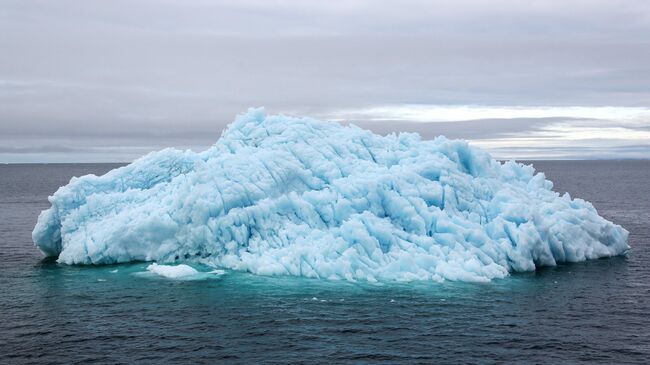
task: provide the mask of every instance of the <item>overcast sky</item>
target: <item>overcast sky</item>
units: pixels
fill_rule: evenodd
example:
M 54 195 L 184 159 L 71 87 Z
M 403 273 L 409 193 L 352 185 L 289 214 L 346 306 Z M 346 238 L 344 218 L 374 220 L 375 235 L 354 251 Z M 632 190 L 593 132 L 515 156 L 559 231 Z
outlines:
M 505 0 L 475 1 L 219 1 L 197 0 L 62 1 L 0 0 L 0 162 L 128 161 L 147 152 L 169 146 L 201 150 L 214 143 L 227 123 L 249 107 L 265 106 L 268 112 L 314 117 L 358 124 L 382 133 L 399 130 L 420 132 L 428 139 L 440 134 L 467 139 L 503 158 L 650 158 L 650 1 L 527 1 Z

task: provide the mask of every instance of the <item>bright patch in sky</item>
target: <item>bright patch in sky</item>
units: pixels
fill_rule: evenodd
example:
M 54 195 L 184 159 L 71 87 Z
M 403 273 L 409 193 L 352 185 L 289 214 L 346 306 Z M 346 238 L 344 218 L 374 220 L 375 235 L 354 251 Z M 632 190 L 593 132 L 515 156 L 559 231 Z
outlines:
M 561 159 L 565 158 L 580 159 L 607 158 L 648 158 L 650 150 L 650 108 L 643 107 L 585 106 L 490 106 L 468 105 L 390 105 L 350 110 L 346 110 L 332 114 L 334 120 L 346 120 L 367 121 L 364 125 L 372 128 L 373 123 L 390 123 L 398 131 L 401 123 L 415 123 L 427 127 L 418 131 L 429 130 L 439 134 L 452 133 L 492 152 L 495 157 L 503 159 Z M 471 126 L 460 122 L 475 121 L 481 123 L 481 127 L 488 131 L 499 125 L 499 133 L 476 136 Z M 526 121 L 526 126 L 521 128 L 521 121 Z M 444 124 L 445 128 L 438 127 Z
M 344 110 L 337 114 L 343 119 L 348 119 L 351 115 L 361 117 L 368 120 L 387 121 L 393 121 L 397 120 L 419 122 L 435 122 L 462 121 L 484 119 L 542 118 L 552 118 L 559 117 L 589 119 L 603 119 L 623 121 L 631 123 L 647 123 L 650 119 L 650 108 L 642 107 L 612 107 L 608 106 L 596 107 L 570 106 L 566 107 L 546 106 L 489 106 L 467 105 L 396 105 L 394 106 L 383 106 L 366 108 L 355 110 Z

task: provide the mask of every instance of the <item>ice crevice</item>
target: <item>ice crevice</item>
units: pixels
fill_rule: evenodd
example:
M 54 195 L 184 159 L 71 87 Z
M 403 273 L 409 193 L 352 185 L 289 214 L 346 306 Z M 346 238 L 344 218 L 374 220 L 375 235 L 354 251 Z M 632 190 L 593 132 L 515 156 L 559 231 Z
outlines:
M 424 141 L 417 134 L 405 133 L 381 136 L 360 128 L 310 119 L 265 114 L 264 109 L 252 109 L 236 118 L 213 146 L 200 153 L 165 148 L 100 176 L 89 175 L 73 179 L 50 197 L 51 207 L 41 213 L 33 232 L 33 241 L 44 254 L 66 264 L 109 264 L 136 261 L 155 261 L 159 263 L 197 263 L 266 275 L 294 275 L 318 278 L 371 281 L 447 280 L 486 281 L 542 266 L 620 255 L 628 251 L 627 230 L 601 217 L 589 202 L 556 193 L 544 175 L 521 163 L 496 161 L 486 152 L 469 146 L 467 142 L 440 137 Z

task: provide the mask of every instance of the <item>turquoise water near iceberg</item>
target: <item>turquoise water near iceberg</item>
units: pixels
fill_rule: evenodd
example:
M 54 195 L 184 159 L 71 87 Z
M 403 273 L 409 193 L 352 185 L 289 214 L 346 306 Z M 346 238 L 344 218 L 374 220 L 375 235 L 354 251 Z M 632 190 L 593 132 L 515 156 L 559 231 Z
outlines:
M 222 275 L 207 275 L 196 280 L 172 280 L 145 274 L 147 263 L 90 267 L 60 265 L 50 260 L 44 260 L 31 241 L 30 234 L 39 211 L 48 207 L 47 196 L 74 176 L 108 171 L 116 165 L 0 165 L 0 363 L 213 363 L 219 360 L 228 363 L 345 362 L 370 363 L 647 363 L 650 353 L 650 213 L 650 161 L 540 161 L 533 164 L 555 183 L 555 189 L 592 202 L 602 216 L 629 229 L 631 251 L 627 256 L 537 270 L 482 284 L 446 282 L 371 285 L 287 277 L 264 277 L 230 271 Z M 211 268 L 197 266 L 196 270 L 207 271 Z

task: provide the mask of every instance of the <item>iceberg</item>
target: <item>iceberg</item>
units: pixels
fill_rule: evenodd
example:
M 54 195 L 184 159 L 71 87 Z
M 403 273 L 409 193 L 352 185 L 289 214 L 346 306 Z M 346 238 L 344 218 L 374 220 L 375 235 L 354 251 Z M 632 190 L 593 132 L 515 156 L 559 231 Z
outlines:
M 440 137 L 423 141 L 418 134 L 404 133 L 381 136 L 360 128 L 306 118 L 266 115 L 263 109 L 252 109 L 236 118 L 211 148 L 199 153 L 169 149 L 148 154 L 128 165 L 99 176 L 76 177 L 49 197 L 51 207 L 41 213 L 33 232 L 33 241 L 45 255 L 58 257 L 58 262 L 66 264 L 110 264 L 144 260 L 170 264 L 193 263 L 263 275 L 290 275 L 337 280 L 368 281 L 454 280 L 483 282 L 540 267 L 624 254 L 629 249 L 626 229 L 601 217 L 591 203 L 555 192 L 543 173 L 536 173 L 533 167 L 511 161 L 497 162 L 487 152 L 469 146 L 467 142 Z

